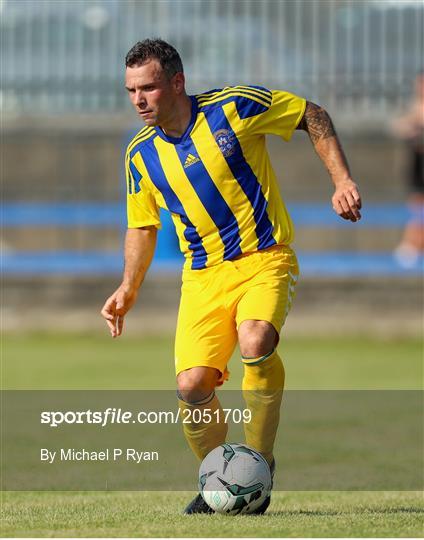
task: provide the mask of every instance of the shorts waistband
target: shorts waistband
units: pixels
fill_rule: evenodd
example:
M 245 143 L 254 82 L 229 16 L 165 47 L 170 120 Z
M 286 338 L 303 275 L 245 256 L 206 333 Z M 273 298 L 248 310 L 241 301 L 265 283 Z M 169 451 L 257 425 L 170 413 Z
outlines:
M 295 254 L 294 250 L 290 246 L 282 244 L 276 244 L 267 248 L 251 252 L 244 253 L 233 259 L 225 260 L 215 265 L 201 269 L 193 269 L 189 267 L 184 267 L 182 272 L 183 276 L 190 275 L 197 275 L 206 274 L 221 269 L 226 266 L 236 266 L 237 264 L 241 264 L 245 261 L 250 263 L 252 260 L 259 259 L 279 253 L 290 256 L 294 256 Z

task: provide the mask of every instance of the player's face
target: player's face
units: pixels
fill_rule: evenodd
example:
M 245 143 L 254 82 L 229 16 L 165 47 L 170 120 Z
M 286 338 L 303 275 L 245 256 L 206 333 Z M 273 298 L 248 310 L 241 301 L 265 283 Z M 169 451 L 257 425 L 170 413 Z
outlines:
M 184 88 L 184 77 L 182 73 L 178 73 L 169 79 L 157 60 L 153 59 L 140 66 L 126 68 L 125 83 L 129 96 L 130 100 L 138 114 L 148 126 L 166 125 L 173 116 L 175 108 L 175 100 Z

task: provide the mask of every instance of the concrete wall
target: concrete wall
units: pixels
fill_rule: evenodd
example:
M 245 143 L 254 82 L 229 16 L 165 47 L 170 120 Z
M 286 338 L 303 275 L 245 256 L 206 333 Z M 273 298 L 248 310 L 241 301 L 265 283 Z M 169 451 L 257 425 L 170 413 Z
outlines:
M 131 124 L 127 118 L 112 117 L 107 119 L 63 118 L 54 120 L 5 123 L 2 153 L 4 201 L 41 201 L 118 200 L 124 196 L 122 155 L 125 138 Z M 420 334 L 422 324 L 422 284 L 417 278 L 362 279 L 342 279 L 300 280 L 294 309 L 287 326 L 287 332 L 382 332 L 406 334 Z M 98 312 L 104 300 L 118 284 L 118 278 L 72 278 L 45 276 L 26 278 L 6 276 L 4 280 L 3 325 L 4 330 L 45 329 L 105 331 Z M 402 144 L 380 133 L 363 135 L 345 133 L 342 137 L 354 177 L 360 185 L 364 200 L 364 212 L 368 202 L 402 202 L 407 197 L 403 174 L 406 156 Z M 305 134 L 297 133 L 289 144 L 270 137 L 269 148 L 284 198 L 291 201 L 330 201 L 332 186 Z M 71 230 L 49 229 L 5 229 L 2 242 L 13 249 L 122 249 L 122 232 L 114 228 L 95 230 L 81 227 Z M 141 294 L 138 306 L 128 320 L 128 330 L 135 332 L 172 332 L 175 325 L 179 292 L 179 275 L 149 275 Z M 396 229 L 385 230 L 329 231 L 297 228 L 296 247 L 300 249 L 332 249 L 392 250 L 399 239 L 401 231 Z
M 124 116 L 107 119 L 75 118 L 5 124 L 2 157 L 4 175 L 3 201 L 112 201 L 123 200 L 125 192 L 123 164 L 124 141 L 128 138 L 128 133 L 136 130 Z M 360 186 L 364 201 L 364 213 L 368 202 L 404 202 L 407 193 L 404 176 L 406 155 L 404 145 L 381 133 L 363 135 L 345 133 L 342 137 L 354 177 Z M 314 152 L 306 134 L 297 132 L 289 144 L 275 137 L 269 137 L 268 145 L 283 197 L 287 201 L 326 201 L 331 208 L 332 185 L 323 166 Z M 117 250 L 122 246 L 122 232 L 113 227 L 90 229 L 80 227 L 64 230 L 49 227 L 39 228 L 24 227 L 19 229 L 4 229 L 3 244 L 11 249 L 18 250 L 36 249 L 53 250 L 57 249 L 82 250 L 100 249 Z M 296 248 L 304 250 L 314 249 L 333 250 L 341 249 L 380 250 L 390 251 L 398 242 L 402 231 L 388 228 L 382 236 L 380 230 L 365 231 L 306 229 L 298 227 L 296 234 Z
M 297 287 L 295 300 L 284 330 L 286 335 L 346 335 L 353 334 L 391 336 L 389 337 L 421 336 L 423 327 L 423 283 L 417 278 L 387 278 L 379 277 L 306 279 L 301 276 Z M 2 327 L 4 331 L 22 332 L 27 330 L 52 331 L 106 332 L 106 326 L 99 312 L 105 300 L 119 284 L 119 278 L 101 277 L 74 278 L 55 276 L 47 277 L 40 276 L 26 279 L 12 278 L 6 279 L 3 298 Z M 126 318 L 126 332 L 134 335 L 149 334 L 172 334 L 175 328 L 179 303 L 180 275 L 149 273 L 143 285 L 136 305 Z
M 85 117 L 65 119 L 4 122 L 2 158 L 4 175 L 3 195 L 5 200 L 117 200 L 124 191 L 123 173 L 123 146 L 128 134 L 136 132 L 138 127 L 125 117 L 111 117 L 107 119 Z M 363 134 L 346 132 L 341 136 L 354 176 L 360 184 L 366 201 L 394 201 L 403 200 L 405 193 L 403 173 L 405 164 L 405 155 L 403 144 L 380 132 Z M 306 134 L 296 131 L 291 142 L 287 143 L 275 137 L 269 137 L 269 148 L 274 166 L 281 185 L 283 196 L 295 201 L 325 200 L 331 195 L 331 185 L 325 171 L 314 152 Z

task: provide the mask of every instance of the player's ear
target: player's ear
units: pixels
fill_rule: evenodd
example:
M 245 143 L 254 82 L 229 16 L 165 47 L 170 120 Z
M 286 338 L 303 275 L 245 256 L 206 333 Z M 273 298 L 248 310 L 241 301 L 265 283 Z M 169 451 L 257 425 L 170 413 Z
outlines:
M 177 94 L 181 94 L 184 92 L 185 86 L 185 78 L 184 73 L 180 72 L 177 72 L 173 77 L 171 81 L 175 91 Z

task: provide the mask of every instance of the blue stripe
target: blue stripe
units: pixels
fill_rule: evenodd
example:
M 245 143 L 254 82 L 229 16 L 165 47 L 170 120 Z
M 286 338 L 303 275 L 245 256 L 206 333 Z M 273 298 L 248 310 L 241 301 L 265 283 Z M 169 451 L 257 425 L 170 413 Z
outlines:
M 132 146 L 136 143 L 143 142 L 143 141 L 148 139 L 154 135 L 155 135 L 155 131 L 151 129 L 153 128 L 146 129 L 145 128 L 139 132 L 131 139 L 130 140 L 127 146 L 127 149 Z M 151 132 L 148 131 L 151 130 Z
M 200 99 L 203 97 L 205 97 L 215 93 L 221 92 L 224 89 L 220 88 L 218 89 L 213 89 L 194 96 L 196 99 Z
M 127 174 L 127 184 L 128 182 L 127 190 L 128 194 L 132 194 L 132 181 L 131 183 L 132 175 L 130 165 L 131 162 L 128 158 L 128 167 L 126 172 Z
M 267 88 L 262 86 L 256 85 L 248 85 L 248 88 L 256 89 L 263 92 L 264 93 L 268 95 L 268 97 L 271 97 L 272 99 L 272 91 Z
M 134 182 L 135 193 L 137 193 L 141 191 L 140 182 L 142 178 L 142 176 L 132 161 L 130 159 L 129 164 L 129 166 L 131 174 L 133 178 Z M 131 188 L 129 192 L 131 195 Z M 130 183 L 129 188 L 131 185 L 131 181 Z
M 160 191 L 164 198 L 169 211 L 180 216 L 181 221 L 185 226 L 184 235 L 189 244 L 189 248 L 193 254 L 192 269 L 200 269 L 205 268 L 207 259 L 207 254 L 202 244 L 202 240 L 194 226 L 187 216 L 181 202 L 169 184 L 160 162 L 158 152 L 153 144 L 143 146 L 143 152 L 144 162 L 150 177 L 156 188 Z
M 240 237 L 238 223 L 233 213 L 213 181 L 203 163 L 199 161 L 183 169 L 186 175 L 203 205 L 218 229 L 221 238 L 224 245 L 224 260 L 231 259 L 238 256 L 242 253 L 240 246 L 241 239 Z M 192 154 L 197 157 L 198 153 L 191 138 L 188 138 L 184 145 L 175 146 L 178 155 L 183 168 L 188 155 Z
M 141 141 L 133 147 L 129 155 L 130 160 L 132 159 L 134 155 L 140 151 L 142 146 L 150 146 L 153 142 L 153 138 L 151 137 L 156 137 L 157 135 L 154 131 L 149 138 Z
M 261 190 L 261 186 L 251 168 L 244 157 L 241 146 L 226 117 L 221 107 L 217 107 L 209 110 L 205 115 L 212 134 L 221 129 L 227 130 L 233 135 L 234 152 L 229 156 L 224 157 L 234 177 L 238 182 L 253 208 L 253 214 L 256 226 L 255 230 L 258 240 L 258 249 L 263 249 L 276 243 L 273 237 L 273 226 L 268 216 L 267 211 L 268 204 Z
M 235 102 L 236 104 L 237 111 L 241 119 L 245 119 L 263 113 L 269 109 L 269 106 L 265 106 L 258 102 L 252 97 L 252 99 L 246 97 L 238 96 L 231 96 L 218 101 L 214 103 L 208 104 L 204 104 L 200 103 L 199 106 L 200 111 L 203 112 L 213 110 L 220 107 L 224 104 L 231 102 Z
M 234 96 L 235 93 L 237 96 L 244 97 L 250 99 L 254 101 L 260 102 L 265 105 L 270 106 L 272 102 L 272 96 L 269 92 L 266 96 L 263 92 L 247 87 L 240 88 L 238 87 L 231 87 L 225 89 L 218 93 L 214 95 L 199 96 L 198 99 L 200 105 L 210 103 L 215 100 Z

